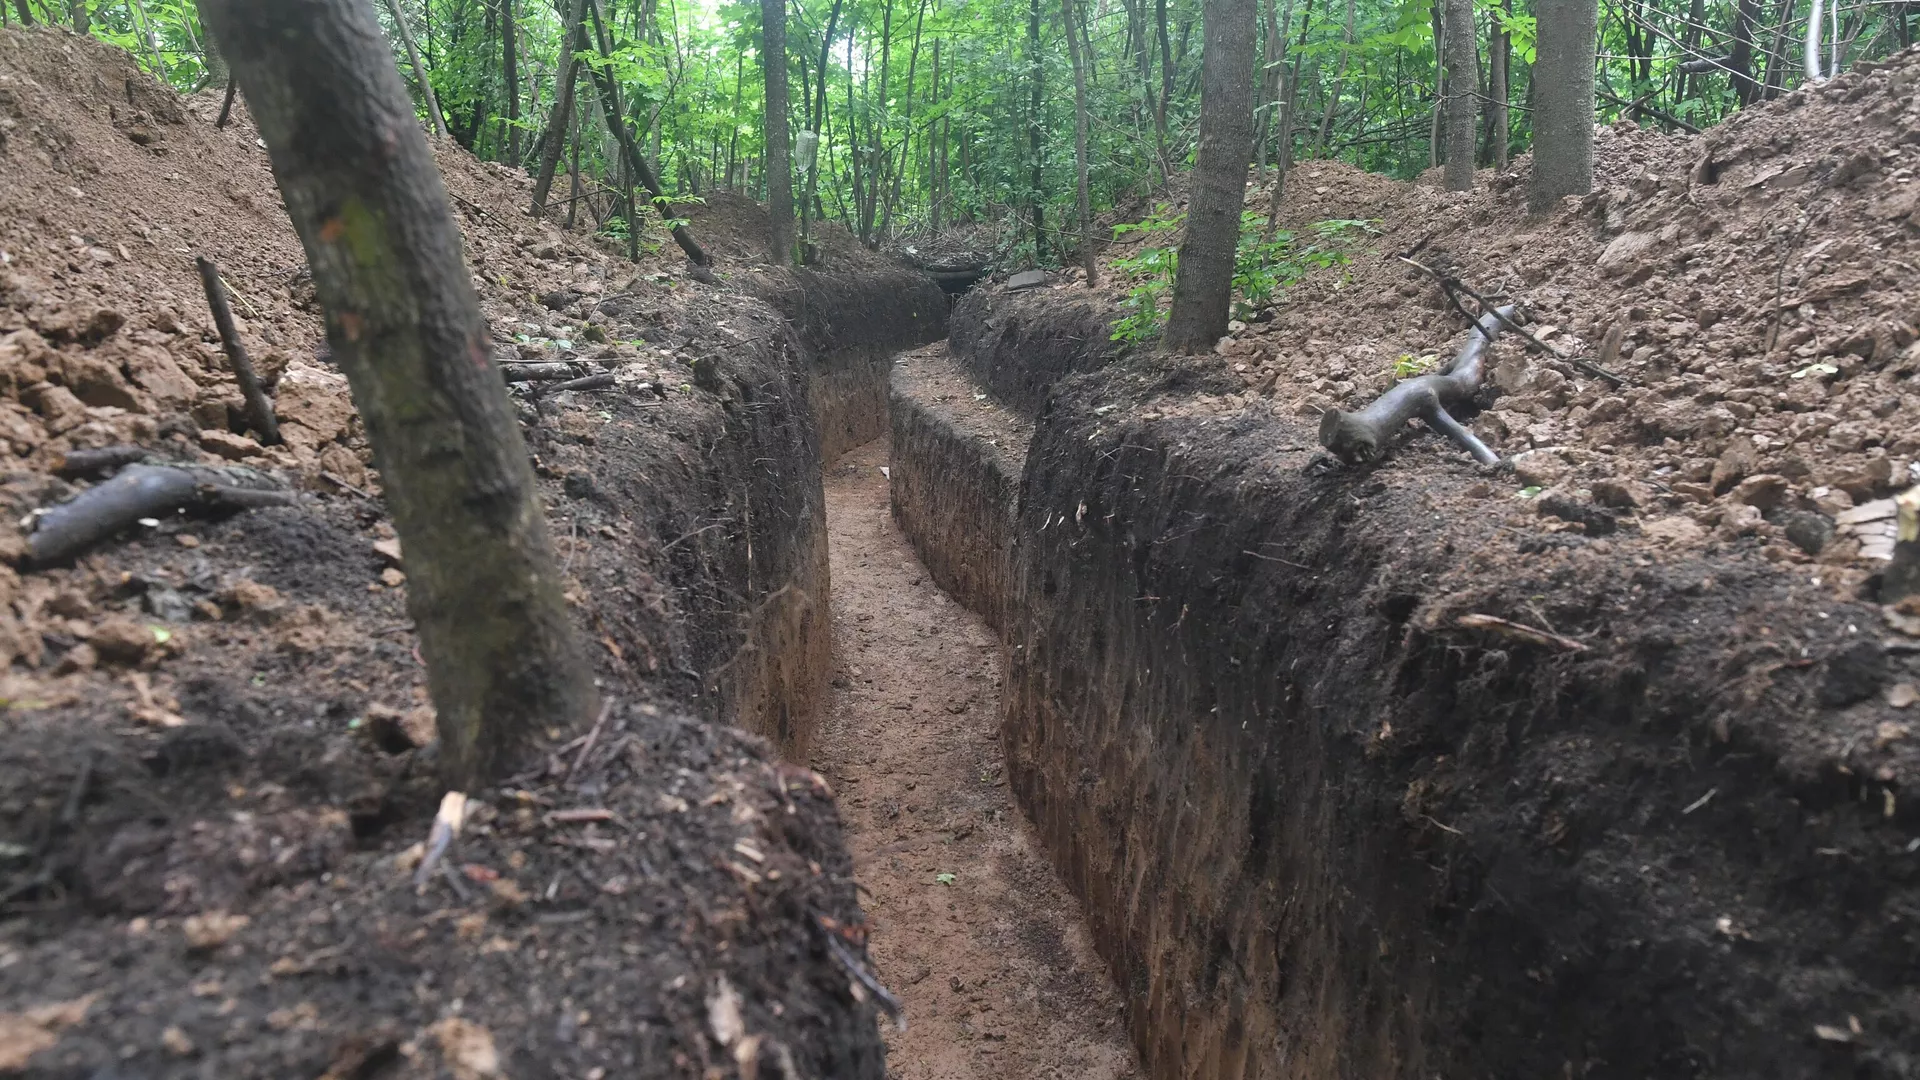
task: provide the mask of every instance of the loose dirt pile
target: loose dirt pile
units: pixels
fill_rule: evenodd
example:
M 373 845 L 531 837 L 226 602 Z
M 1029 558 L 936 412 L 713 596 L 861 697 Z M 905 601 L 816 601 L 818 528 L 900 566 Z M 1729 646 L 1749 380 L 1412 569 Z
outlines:
M 461 843 L 417 890 L 412 881 L 436 806 L 431 712 L 404 602 L 406 576 L 344 378 L 326 359 L 310 280 L 244 108 L 216 131 L 217 94 L 180 101 L 107 46 L 57 30 L 7 31 L 0 39 L 0 554 L 18 565 L 30 513 L 69 497 L 94 478 L 57 472 L 70 451 L 133 443 L 159 460 L 251 465 L 301 492 L 297 505 L 217 519 L 170 517 L 138 526 L 70 565 L 0 573 L 0 1070 L 46 1075 L 376 1076 L 682 1075 L 784 1068 L 808 1076 L 881 1074 L 874 1005 L 829 951 L 829 933 L 858 957 L 862 923 L 830 793 L 813 775 L 779 764 L 766 741 L 709 722 L 735 718 L 793 749 L 804 747 L 827 670 L 825 538 L 816 429 L 804 410 L 813 348 L 725 261 L 717 287 L 687 281 L 676 256 L 629 264 L 602 245 L 526 216 L 527 178 L 443 146 L 438 152 L 499 357 L 613 374 L 613 387 L 591 392 L 514 390 L 574 604 L 613 708 L 596 734 L 546 731 L 548 756 L 499 792 L 478 793 Z M 265 448 L 248 436 L 192 263 L 201 252 L 221 264 L 246 343 L 274 393 L 286 444 Z M 825 228 L 840 277 L 813 274 L 808 293 L 852 308 L 872 301 L 871 281 L 900 272 Z M 730 256 L 723 204 L 696 215 Z
M 1486 497 L 1506 500 L 1525 488 L 1544 528 L 1611 534 L 1617 519 L 1666 548 L 1748 545 L 1781 564 L 1823 563 L 1825 579 L 1850 595 L 1891 553 L 1890 517 L 1876 501 L 1920 478 L 1920 350 L 1915 344 L 1920 281 L 1920 53 L 1909 52 L 1742 113 L 1702 136 L 1664 135 L 1623 122 L 1597 132 L 1595 193 L 1536 223 L 1524 216 L 1531 159 L 1523 157 L 1503 176 L 1484 171 L 1470 194 L 1393 181 L 1332 162 L 1302 162 L 1289 177 L 1281 223 L 1306 240 L 1315 221 L 1367 218 L 1379 231 L 1348 245 L 1350 266 L 1315 273 L 1217 348 L 1223 363 L 1200 366 L 1216 396 L 1269 398 L 1279 411 L 1311 418 L 1329 407 L 1358 408 L 1405 375 L 1450 359 L 1466 327 L 1431 279 L 1397 260 L 1406 253 L 1488 294 L 1524 303 L 1536 334 L 1566 355 L 1595 359 L 1628 381 L 1620 389 L 1510 338 L 1497 346 L 1488 406 L 1473 426 L 1498 453 L 1519 456 L 1516 482 L 1486 484 Z M 1452 459 L 1455 451 L 1422 434 L 1395 452 Z M 1269 192 L 1253 190 L 1247 205 L 1264 213 Z M 1124 250 L 1168 238 L 1132 237 Z

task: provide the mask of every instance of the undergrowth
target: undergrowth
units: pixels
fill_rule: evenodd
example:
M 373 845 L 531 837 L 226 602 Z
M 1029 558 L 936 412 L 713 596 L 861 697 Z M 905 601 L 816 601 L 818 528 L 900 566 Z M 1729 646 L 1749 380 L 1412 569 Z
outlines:
M 1376 234 L 1373 221 L 1354 219 L 1333 219 L 1312 223 L 1304 231 L 1275 230 L 1268 236 L 1266 218 L 1251 211 L 1243 212 L 1233 280 L 1233 317 L 1243 321 L 1272 305 L 1275 295 L 1317 270 L 1347 266 L 1360 236 Z M 1152 246 L 1113 264 L 1113 269 L 1133 282 L 1123 306 L 1127 314 L 1115 324 L 1111 339 L 1131 346 L 1156 339 L 1165 325 L 1164 301 L 1169 297 L 1178 267 L 1178 251 L 1172 246 Z M 1116 239 L 1132 234 L 1171 234 L 1181 226 L 1184 215 L 1166 216 L 1169 207 L 1163 203 L 1143 221 L 1115 226 Z

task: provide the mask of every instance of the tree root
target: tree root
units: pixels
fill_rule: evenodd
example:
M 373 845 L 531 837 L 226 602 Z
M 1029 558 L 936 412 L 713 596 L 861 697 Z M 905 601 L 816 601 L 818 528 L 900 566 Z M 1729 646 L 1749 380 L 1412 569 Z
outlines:
M 191 506 L 203 509 L 242 509 L 293 503 L 295 494 L 264 473 L 240 467 L 220 467 L 141 464 L 128 467 L 112 478 L 39 515 L 36 529 L 28 538 L 29 562 L 36 567 L 63 562 L 113 534 L 144 519 L 161 517 Z
M 1330 409 L 1322 415 L 1320 430 L 1321 444 L 1348 465 L 1372 462 L 1382 456 L 1396 431 L 1416 416 L 1469 452 L 1481 464 L 1496 464 L 1501 458 L 1446 411 L 1470 399 L 1479 391 L 1485 375 L 1485 352 L 1502 327 L 1518 316 L 1516 304 L 1489 310 L 1476 322 L 1476 329 L 1445 372 L 1405 379 L 1358 412 Z

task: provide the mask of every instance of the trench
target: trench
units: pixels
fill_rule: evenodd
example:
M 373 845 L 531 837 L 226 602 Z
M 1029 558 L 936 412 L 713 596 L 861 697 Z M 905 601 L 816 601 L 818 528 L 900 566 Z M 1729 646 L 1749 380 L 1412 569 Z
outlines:
M 1057 1076 L 1106 1080 L 1140 1076 L 1120 1000 L 1076 904 L 1011 795 L 999 735 L 999 699 L 1004 666 L 996 633 L 936 586 L 890 515 L 887 438 L 856 447 L 826 467 L 825 489 L 831 572 L 833 673 L 813 763 L 834 785 L 869 918 L 870 948 L 882 976 L 907 1007 L 908 1029 L 888 1029 L 889 1075 L 907 1080 Z

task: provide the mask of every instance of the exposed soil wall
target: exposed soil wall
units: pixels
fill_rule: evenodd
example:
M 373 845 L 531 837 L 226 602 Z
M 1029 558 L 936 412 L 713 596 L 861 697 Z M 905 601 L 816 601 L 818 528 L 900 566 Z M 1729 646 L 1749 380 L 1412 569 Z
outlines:
M 1374 471 L 1314 469 L 1311 426 L 1246 400 L 1177 389 L 1218 380 L 1184 367 L 1132 360 L 1065 380 L 1046 404 L 1023 469 L 1006 640 L 1010 658 L 1003 730 L 1012 783 L 1086 907 L 1098 943 L 1128 992 L 1134 1038 L 1153 1076 L 1720 1076 L 1911 1075 L 1917 1046 L 1904 975 L 1920 957 L 1907 917 L 1920 896 L 1906 847 L 1920 817 L 1898 791 L 1915 755 L 1882 689 L 1915 674 L 1917 648 L 1888 630 L 1880 612 L 1743 549 L 1679 552 L 1623 531 L 1610 541 L 1516 525 L 1503 514 L 1435 514 L 1485 485 L 1474 469 L 1422 439 Z M 991 470 L 950 436 L 894 461 L 896 491 L 923 491 L 933 475 Z M 899 517 L 934 566 L 983 532 L 909 511 Z M 1578 651 L 1461 626 L 1467 613 L 1550 627 Z M 956 327 L 993 322 L 1003 293 L 974 293 Z M 1036 372 L 1092 365 L 1028 352 Z M 941 491 L 990 486 L 947 478 Z
M 893 368 L 891 392 L 890 492 L 892 514 L 938 585 L 1000 632 L 1006 629 L 1010 591 L 1015 571 L 1015 512 L 1019 480 L 1032 427 L 1030 420 L 976 398 L 974 387 L 952 361 L 944 343 L 899 357 Z
M 1051 290 L 1016 292 L 977 286 L 955 304 L 950 338 L 953 359 L 996 400 L 1027 416 L 1037 415 L 1053 385 L 1067 373 L 1095 370 L 1108 362 L 1112 354 L 1109 311 L 1103 302 L 1082 296 L 1066 302 Z
M 180 101 L 112 48 L 56 29 L 0 30 L 0 506 L 11 523 L 98 480 L 54 473 L 68 450 L 131 443 L 164 460 L 247 463 L 302 491 L 298 505 L 209 520 L 173 515 L 110 540 L 69 567 L 0 569 L 0 574 L 0 1070 L 35 1076 L 494 1075 L 619 1075 L 752 1074 L 755 1055 L 714 1027 L 714 1002 L 733 1002 L 768 1071 L 879 1078 L 885 1070 L 872 1002 L 855 998 L 818 917 L 843 925 L 856 955 L 862 918 L 830 789 L 780 754 L 805 755 L 830 664 L 820 428 L 811 392 L 836 351 L 873 351 L 938 334 L 946 302 L 915 323 L 892 309 L 915 283 L 851 257 L 810 277 L 795 321 L 753 295 L 740 270 L 719 287 L 671 280 L 677 264 L 629 265 L 585 237 L 525 218 L 526 176 L 438 148 L 499 360 L 549 360 L 614 375 L 614 387 L 588 392 L 513 391 L 547 507 L 561 571 L 611 709 L 593 733 L 553 729 L 511 782 L 474 796 L 466 830 L 436 873 L 412 881 L 440 797 L 424 683 L 405 603 L 406 575 L 344 380 L 327 360 L 304 264 L 242 106 L 228 130 L 212 128 L 218 92 Z M 216 257 L 237 299 L 242 334 L 269 379 L 287 444 L 262 448 L 234 423 L 235 389 L 199 297 L 191 254 Z M 16 561 L 23 545 L 12 525 L 0 530 L 0 556 Z

